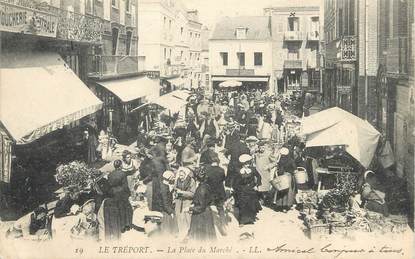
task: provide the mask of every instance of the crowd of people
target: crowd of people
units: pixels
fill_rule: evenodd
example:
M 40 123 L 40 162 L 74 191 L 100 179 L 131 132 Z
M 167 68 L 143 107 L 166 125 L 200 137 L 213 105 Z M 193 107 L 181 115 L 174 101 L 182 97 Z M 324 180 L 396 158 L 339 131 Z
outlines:
M 147 132 L 142 128 L 138 128 L 137 145 L 137 155 L 125 150 L 122 155 L 122 159 L 113 161 L 114 170 L 104 177 L 99 177 L 89 194 L 69 192 L 62 196 L 55 206 L 53 220 L 72 215 L 78 215 L 75 225 L 70 228 L 71 236 L 75 238 L 91 238 L 97 240 L 118 240 L 123 233 L 132 229 L 142 230 L 133 224 L 134 209 L 130 201 L 138 197 L 146 201 L 149 211 L 158 212 L 160 234 L 174 236 L 183 241 L 190 240 L 215 240 L 218 235 L 227 235 L 227 225 L 231 219 L 229 213 L 233 213 L 241 227 L 248 224 L 253 224 L 258 220 L 257 215 L 264 205 L 281 212 L 286 212 L 294 206 L 296 189 L 307 188 L 296 184 L 293 175 L 297 168 L 305 166 L 302 151 L 304 147 L 294 133 L 287 130 L 285 117 L 292 114 L 290 101 L 280 96 L 268 95 L 265 91 L 256 90 L 249 92 L 218 92 L 209 97 L 200 92 L 194 93 L 188 98 L 188 104 L 185 112 L 169 118 L 160 117 L 153 121 L 152 130 Z M 111 155 L 111 148 L 103 143 L 99 151 L 103 159 Z M 99 142 L 108 144 L 108 134 L 101 132 L 99 136 Z M 281 181 L 286 178 L 289 186 L 282 188 L 277 188 L 275 182 Z M 31 217 L 35 219 L 40 217 L 46 220 L 41 211 Z M 46 228 L 46 224 L 37 224 L 38 230 Z

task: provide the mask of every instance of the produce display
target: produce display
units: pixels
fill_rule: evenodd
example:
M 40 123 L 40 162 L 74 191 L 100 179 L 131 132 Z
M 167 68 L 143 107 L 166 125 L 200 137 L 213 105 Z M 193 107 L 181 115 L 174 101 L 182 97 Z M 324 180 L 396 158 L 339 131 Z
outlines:
M 323 198 L 322 203 L 323 208 L 336 209 L 346 209 L 349 199 L 353 192 L 357 191 L 358 175 L 353 173 L 342 173 L 337 175 L 337 181 L 334 189 L 329 191 Z
M 62 185 L 64 189 L 75 191 L 81 191 L 89 188 L 95 178 L 98 174 L 98 172 L 88 166 L 85 162 L 78 161 L 74 161 L 69 163 L 60 165 L 56 168 L 56 172 L 55 178 L 58 184 Z

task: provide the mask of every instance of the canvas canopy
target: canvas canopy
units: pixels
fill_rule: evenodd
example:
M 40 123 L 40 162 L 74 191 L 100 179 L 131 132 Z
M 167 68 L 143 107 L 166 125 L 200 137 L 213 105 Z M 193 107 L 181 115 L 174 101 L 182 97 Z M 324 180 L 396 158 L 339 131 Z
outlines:
M 184 100 L 174 95 L 176 91 L 174 91 L 170 93 L 159 97 L 159 98 L 152 102 L 162 107 L 167 109 L 171 112 L 173 113 L 177 113 L 181 111 L 186 106 L 187 102 Z
M 3 53 L 0 58 L 1 62 L 0 67 L 0 121 L 17 144 L 22 144 L 29 143 L 47 134 L 97 111 L 102 108 L 102 103 L 65 63 L 59 55 L 55 53 L 46 52 L 34 53 L 20 53 Z
M 301 132 L 306 138 L 306 147 L 341 145 L 345 145 L 346 151 L 366 168 L 369 166 L 374 156 L 378 143 L 381 134 L 370 124 L 366 121 L 348 112 L 336 107 L 335 107 L 317 113 L 303 119 Z
M 121 101 L 125 103 L 131 101 L 144 97 L 149 96 L 153 96 L 158 93 L 160 89 L 159 82 L 155 80 L 150 79 L 146 77 L 139 77 L 137 78 L 133 78 L 114 80 L 102 82 L 98 83 L 121 99 Z
M 233 87 L 238 87 L 242 85 L 242 82 L 235 80 L 227 80 L 225 81 L 220 83 L 219 86 L 224 88 Z

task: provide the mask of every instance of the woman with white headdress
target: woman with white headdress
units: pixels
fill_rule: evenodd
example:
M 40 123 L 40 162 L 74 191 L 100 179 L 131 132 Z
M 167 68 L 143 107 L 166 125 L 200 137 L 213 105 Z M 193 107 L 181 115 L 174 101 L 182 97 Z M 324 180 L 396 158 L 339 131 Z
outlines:
M 239 162 L 241 163 L 242 167 L 239 174 L 235 178 L 234 182 L 235 198 L 236 206 L 239 210 L 238 220 L 240 225 L 252 224 L 255 222 L 257 213 L 262 209 L 259 201 L 258 192 L 257 194 L 258 188 L 261 184 L 261 176 L 252 165 L 253 156 L 246 154 L 244 154 L 239 157 Z
M 190 207 L 192 202 L 193 196 L 196 189 L 196 183 L 193 177 L 192 171 L 186 167 L 179 167 L 177 174 L 175 186 L 175 213 L 177 225 L 178 226 L 179 238 L 185 238 L 188 232 L 190 225 L 191 215 L 185 211 Z
M 288 148 L 282 147 L 279 152 L 280 157 L 277 166 L 277 174 L 279 175 L 273 177 L 279 177 L 284 176 L 288 181 L 288 188 L 281 190 L 276 190 L 274 197 L 274 202 L 276 209 L 285 212 L 290 209 L 293 205 L 295 201 L 295 195 L 296 189 L 295 182 L 293 176 L 295 170 L 296 170 L 294 159 L 290 156 L 290 152 Z

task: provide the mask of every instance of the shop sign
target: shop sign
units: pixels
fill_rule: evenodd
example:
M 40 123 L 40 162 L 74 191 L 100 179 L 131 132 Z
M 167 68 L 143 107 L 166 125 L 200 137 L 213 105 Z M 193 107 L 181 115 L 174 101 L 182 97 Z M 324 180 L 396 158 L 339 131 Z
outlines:
M 345 36 L 342 38 L 341 45 L 341 61 L 349 62 L 356 61 L 356 38 L 353 36 Z
M 54 14 L 43 11 L 28 8 L 0 1 L 0 31 L 6 31 L 10 32 L 36 35 L 48 37 L 56 37 L 57 31 L 58 17 Z
M 337 88 L 338 93 L 341 94 L 349 94 L 351 91 L 351 86 L 343 85 L 338 85 Z
M 63 10 L 62 9 L 59 18 L 59 23 L 57 35 L 59 39 L 75 41 L 83 42 L 98 43 L 101 41 L 103 32 L 103 24 L 102 20 L 97 17 L 84 15 Z

